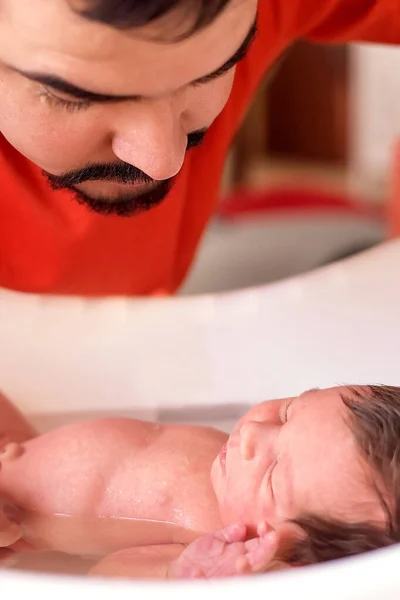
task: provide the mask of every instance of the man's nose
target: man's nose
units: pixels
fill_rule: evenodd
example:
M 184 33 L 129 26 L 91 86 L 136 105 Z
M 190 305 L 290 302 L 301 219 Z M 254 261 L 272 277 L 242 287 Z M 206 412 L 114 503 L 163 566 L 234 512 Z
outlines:
M 183 131 L 180 120 L 180 115 L 174 108 L 171 102 L 165 101 L 155 101 L 131 113 L 127 111 L 124 117 L 120 119 L 113 138 L 112 145 L 114 153 L 119 159 L 136 167 L 155 180 L 165 180 L 175 176 L 181 170 L 185 157 L 187 145 L 187 134 Z

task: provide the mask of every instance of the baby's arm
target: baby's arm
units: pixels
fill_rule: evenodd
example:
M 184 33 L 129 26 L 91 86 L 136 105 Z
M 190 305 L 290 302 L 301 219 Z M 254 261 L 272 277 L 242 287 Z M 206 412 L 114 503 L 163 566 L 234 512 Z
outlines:
M 256 537 L 249 539 L 246 526 L 240 525 L 234 525 L 217 532 L 205 535 L 196 540 L 186 547 L 181 545 L 155 546 L 135 548 L 118 552 L 104 559 L 90 571 L 91 575 L 114 577 L 150 579 L 172 579 L 215 578 L 264 572 L 271 569 L 277 549 L 277 537 L 275 533 L 268 530 L 265 525 L 261 524 Z
M 4 448 L 5 445 L 12 442 L 22 443 L 37 435 L 37 433 L 20 412 L 11 402 L 6 399 L 4 395 L 0 393 L 0 449 Z

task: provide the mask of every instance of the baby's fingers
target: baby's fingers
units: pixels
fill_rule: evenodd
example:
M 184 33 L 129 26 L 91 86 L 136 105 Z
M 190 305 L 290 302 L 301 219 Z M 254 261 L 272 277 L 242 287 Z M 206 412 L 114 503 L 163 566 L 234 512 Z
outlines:
M 261 537 L 255 538 L 246 542 L 246 559 L 250 567 L 253 572 L 262 572 L 268 569 L 269 566 L 273 563 L 278 547 L 278 540 L 276 532 L 270 530 L 270 532 Z
M 21 530 L 19 525 L 8 520 L 4 513 L 0 509 L 0 547 L 4 548 L 13 544 L 19 540 L 21 536 Z
M 247 529 L 245 525 L 237 524 L 233 524 L 223 529 L 218 531 L 213 534 L 214 538 L 230 544 L 231 543 L 241 542 L 245 541 L 247 534 Z

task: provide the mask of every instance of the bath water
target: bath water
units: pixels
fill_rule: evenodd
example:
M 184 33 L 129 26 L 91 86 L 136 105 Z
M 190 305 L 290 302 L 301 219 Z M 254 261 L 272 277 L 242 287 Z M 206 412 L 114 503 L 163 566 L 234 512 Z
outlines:
M 54 515 L 43 515 L 33 511 L 25 514 L 21 525 L 24 539 L 40 551 L 20 553 L 12 557 L 11 568 L 35 571 L 80 574 L 84 574 L 103 557 L 113 552 L 126 548 L 145 545 L 159 545 L 171 543 L 189 543 L 196 538 L 195 534 L 173 523 L 160 521 L 125 518 L 79 517 L 58 514 Z M 57 552 L 52 550 L 57 547 Z

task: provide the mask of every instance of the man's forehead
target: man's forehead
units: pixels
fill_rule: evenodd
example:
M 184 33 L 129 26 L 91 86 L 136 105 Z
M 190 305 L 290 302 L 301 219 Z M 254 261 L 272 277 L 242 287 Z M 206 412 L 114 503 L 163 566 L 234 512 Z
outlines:
M 104 92 L 96 82 L 102 82 L 116 94 L 130 94 L 125 82 L 132 80 L 134 86 L 133 93 L 144 93 L 157 81 L 161 90 L 171 84 L 175 87 L 209 73 L 218 68 L 235 52 L 254 21 L 257 9 L 257 0 L 247 0 L 234 4 L 208 27 L 184 40 L 164 43 L 148 35 L 142 36 L 139 30 L 121 31 L 84 18 L 74 11 L 66 0 L 4 0 L 0 13 L 0 59 L 24 71 L 49 71 L 59 76 L 95 91 Z M 144 90 L 138 90 L 138 80 Z
M 6 31 L 11 28 L 15 32 L 16 42 L 22 44 L 24 48 L 28 48 L 41 54 L 43 58 L 48 54 L 64 55 L 89 60 L 104 60 L 112 56 L 123 41 L 123 33 L 113 28 L 85 19 L 76 11 L 68 0 L 3 0 L 0 12 L 0 26 Z
M 24 37 L 25 42 L 39 47 L 87 58 L 87 59 L 110 58 L 116 55 L 120 51 L 126 53 L 133 49 L 144 54 L 152 48 L 168 55 L 176 56 L 195 45 L 219 40 L 223 31 L 232 38 L 242 30 L 255 16 L 258 0 L 233 1 L 209 26 L 182 39 L 174 39 L 174 29 L 179 37 L 179 30 L 186 25 L 172 12 L 170 23 L 168 17 L 161 21 L 153 21 L 141 27 L 124 30 L 82 17 L 79 9 L 85 6 L 85 0 L 2 0 L 0 7 L 0 23 L 13 27 L 19 35 Z

